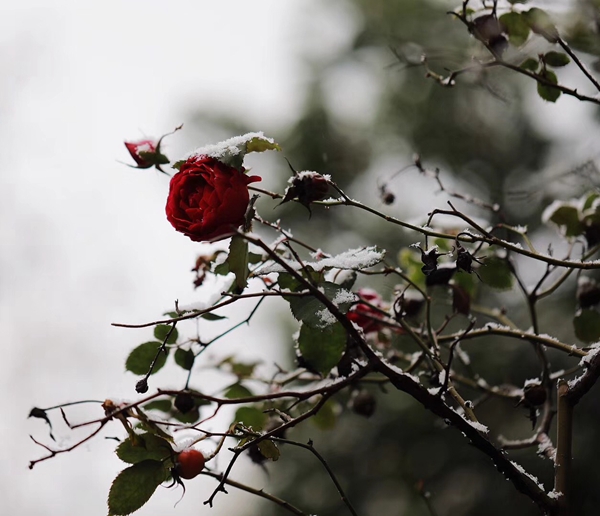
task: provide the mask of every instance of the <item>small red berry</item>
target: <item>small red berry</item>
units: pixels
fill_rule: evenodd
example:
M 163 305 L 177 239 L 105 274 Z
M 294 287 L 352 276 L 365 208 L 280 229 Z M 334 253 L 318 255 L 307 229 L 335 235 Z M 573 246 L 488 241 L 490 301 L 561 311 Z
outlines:
M 205 458 L 201 452 L 195 449 L 187 449 L 178 454 L 176 464 L 175 470 L 180 478 L 191 479 L 197 476 L 203 470 L 205 463 Z

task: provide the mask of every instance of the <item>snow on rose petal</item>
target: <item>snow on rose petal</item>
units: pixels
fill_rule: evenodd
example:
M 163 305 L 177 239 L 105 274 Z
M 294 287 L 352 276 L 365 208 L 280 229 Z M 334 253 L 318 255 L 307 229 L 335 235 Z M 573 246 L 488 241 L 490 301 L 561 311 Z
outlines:
M 158 152 L 158 142 L 150 139 L 146 139 L 135 142 L 124 142 L 125 145 L 129 153 L 139 168 L 144 169 L 152 167 L 157 163 L 154 157 Z

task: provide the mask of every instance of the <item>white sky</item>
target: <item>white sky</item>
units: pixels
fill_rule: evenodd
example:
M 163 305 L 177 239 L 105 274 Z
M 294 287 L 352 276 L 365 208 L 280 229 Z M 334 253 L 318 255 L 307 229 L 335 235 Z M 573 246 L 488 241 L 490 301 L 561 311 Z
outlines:
M 157 1 L 151 0 L 91 2 L 4 0 L 0 8 L 0 149 L 0 187 L 3 195 L 0 204 L 0 324 L 4 349 L 0 375 L 5 400 L 0 429 L 4 449 L 0 461 L 0 510 L 6 514 L 57 516 L 67 514 L 104 515 L 109 484 L 123 465 L 111 454 L 116 442 L 97 438 L 83 448 L 27 469 L 28 461 L 44 453 L 27 435 L 48 441 L 44 422 L 25 418 L 33 405 L 45 407 L 69 400 L 134 397 L 135 376 L 123 373 L 124 358 L 132 347 L 151 338 L 151 331 L 112 329 L 110 322 L 143 322 L 155 319 L 178 298 L 183 304 L 199 300 L 191 287 L 191 267 L 200 247 L 172 229 L 163 216 L 168 180 L 153 171 L 135 171 L 116 162 L 129 160 L 122 140 L 159 135 L 184 122 L 189 108 L 224 110 L 256 121 L 256 130 L 285 126 L 301 108 L 304 76 L 297 49 L 318 46 L 324 55 L 343 43 L 347 19 L 315 15 L 319 0 L 201 1 Z M 138 514 L 218 514 L 240 499 L 247 506 L 250 495 L 217 497 L 215 511 L 201 506 L 215 482 L 196 479 L 177 508 L 172 510 L 181 492 L 161 490 Z M 183 153 L 174 136 L 169 143 Z M 251 357 L 255 350 L 245 349 L 241 353 Z M 243 466 L 234 477 L 243 478 Z M 110 435 L 122 433 L 116 426 Z M 58 435 L 67 435 L 58 425 Z

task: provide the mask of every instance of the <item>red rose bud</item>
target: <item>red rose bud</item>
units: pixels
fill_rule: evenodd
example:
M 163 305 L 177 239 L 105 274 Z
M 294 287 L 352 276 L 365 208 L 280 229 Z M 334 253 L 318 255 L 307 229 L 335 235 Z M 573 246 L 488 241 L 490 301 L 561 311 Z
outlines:
M 289 179 L 290 186 L 286 189 L 284 197 L 280 204 L 296 199 L 310 211 L 310 203 L 324 199 L 327 195 L 329 187 L 328 178 L 316 172 L 310 171 L 303 171 L 296 174 Z
M 180 166 L 179 171 L 172 177 L 166 208 L 166 215 L 168 220 L 176 230 L 184 234 L 194 241 L 216 241 L 227 237 L 237 228 L 244 223 L 244 216 L 249 203 L 248 184 L 262 180 L 259 176 L 248 176 L 238 169 L 228 166 L 216 159 L 206 156 L 192 156 Z
M 135 142 L 125 142 L 125 145 L 131 156 L 137 164 L 136 168 L 145 169 L 163 164 L 168 164 L 169 160 L 160 151 L 160 142 L 147 139 Z
M 360 326 L 365 333 L 377 332 L 386 326 L 380 322 L 384 315 L 367 304 L 361 303 L 352 306 L 347 315 L 348 319 Z M 372 289 L 360 289 L 357 293 L 360 298 L 379 308 L 384 308 L 384 304 L 380 295 Z

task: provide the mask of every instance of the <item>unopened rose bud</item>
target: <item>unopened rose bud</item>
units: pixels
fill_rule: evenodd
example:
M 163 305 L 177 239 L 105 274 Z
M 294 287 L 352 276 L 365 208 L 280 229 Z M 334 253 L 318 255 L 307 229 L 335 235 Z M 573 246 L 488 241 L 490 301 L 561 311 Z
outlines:
M 374 414 L 376 407 L 376 400 L 374 396 L 370 392 L 366 391 L 358 391 L 351 400 L 351 407 L 354 413 L 369 418 Z
M 157 142 L 150 140 L 142 140 L 135 142 L 125 142 L 125 146 L 133 159 L 137 164 L 137 168 L 146 169 L 156 165 Z
M 124 142 L 127 149 L 137 166 L 132 168 L 146 169 L 154 167 L 161 172 L 167 174 L 162 170 L 161 165 L 166 165 L 170 163 L 169 159 L 161 152 L 161 144 L 164 138 L 180 130 L 182 126 L 179 126 L 173 131 L 164 135 L 159 140 L 151 139 L 147 139 L 131 142 Z
M 305 171 L 297 173 L 289 179 L 290 186 L 286 190 L 284 197 L 281 203 L 282 204 L 291 200 L 296 199 L 310 211 L 310 203 L 317 201 L 323 200 L 327 195 L 329 187 L 328 177 L 322 175 L 316 172 L 310 171 Z

